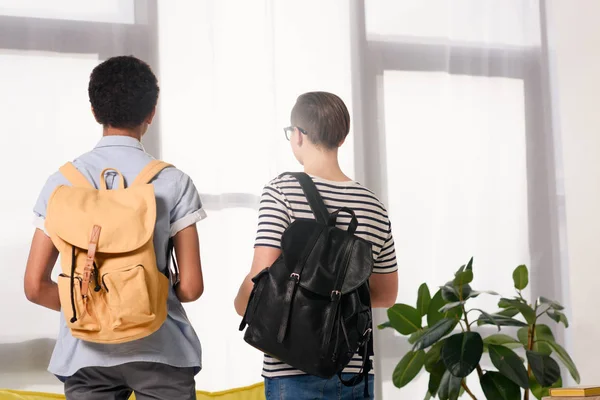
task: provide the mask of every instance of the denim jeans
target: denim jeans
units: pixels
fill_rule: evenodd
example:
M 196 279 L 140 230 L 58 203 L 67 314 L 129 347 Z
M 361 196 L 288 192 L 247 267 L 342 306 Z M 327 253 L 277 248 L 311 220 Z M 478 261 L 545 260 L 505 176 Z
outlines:
M 308 375 L 300 375 L 298 376 L 291 376 L 265 379 L 265 390 L 266 400 L 361 400 L 365 399 L 364 394 L 364 380 L 359 385 L 352 387 L 348 387 L 342 384 L 337 376 L 330 379 L 326 379 Z M 368 383 L 369 385 L 369 399 L 374 399 L 373 389 L 374 385 L 374 375 L 369 375 Z M 342 376 L 344 380 L 350 379 L 353 375 L 345 374 Z

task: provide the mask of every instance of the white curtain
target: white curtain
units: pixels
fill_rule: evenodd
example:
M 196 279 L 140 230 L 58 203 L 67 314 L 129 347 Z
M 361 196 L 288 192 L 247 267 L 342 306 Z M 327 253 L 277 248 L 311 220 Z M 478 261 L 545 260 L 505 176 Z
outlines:
M 61 387 L 44 370 L 57 330 L 58 316 L 26 302 L 22 292 L 22 279 L 31 232 L 31 207 L 47 175 L 62 163 L 93 146 L 101 132 L 90 114 L 86 91 L 88 75 L 94 65 L 115 54 L 133 54 L 150 62 L 158 73 L 161 86 L 158 121 L 145 139 L 146 150 L 178 166 L 194 178 L 210 218 L 199 224 L 206 290 L 200 301 L 185 307 L 203 343 L 204 369 L 196 378 L 200 390 L 222 390 L 260 381 L 261 355 L 243 342 L 232 300 L 251 262 L 258 198 L 263 184 L 280 172 L 299 169 L 280 128 L 289 125 L 289 112 L 298 94 L 314 89 L 340 94 L 351 111 L 353 122 L 350 136 L 341 153 L 343 169 L 379 194 L 390 209 L 400 264 L 400 302 L 414 304 L 418 285 L 425 281 L 432 287 L 443 284 L 468 257 L 475 256 L 475 286 L 510 294 L 512 268 L 524 262 L 532 267 L 532 292 L 560 298 L 558 245 L 553 141 L 544 99 L 546 84 L 539 6 L 535 0 L 371 0 L 361 1 L 277 0 L 118 0 L 98 2 L 52 1 L 52 8 L 40 0 L 0 0 L 0 109 L 5 161 L 11 165 L 5 178 L 0 215 L 0 261 L 4 279 L 0 281 L 1 302 L 0 321 L 12 321 L 0 333 L 0 360 L 9 355 L 16 363 L 0 366 L 0 386 L 59 391 Z M 424 396 L 427 381 L 423 377 L 401 391 L 393 387 L 390 374 L 409 345 L 403 339 L 388 332 L 377 333 L 378 398 L 419 398 Z M 481 307 L 494 308 L 494 299 L 481 299 Z
M 554 146 L 548 102 L 547 64 L 544 52 L 543 10 L 538 1 L 506 0 L 366 0 L 365 12 L 366 37 L 362 43 L 362 97 L 366 133 L 377 132 L 376 144 L 370 144 L 368 135 L 357 148 L 367 147 L 364 169 L 377 191 L 382 194 L 390 208 L 396 239 L 400 269 L 399 302 L 415 305 L 417 287 L 424 281 L 434 290 L 452 277 L 455 270 L 474 256 L 475 288 L 498 291 L 508 297 L 514 293 L 511 273 L 517 265 L 528 264 L 532 277 L 527 296 L 546 295 L 561 299 L 558 204 Z M 385 330 L 378 336 L 379 382 L 385 399 L 400 393 L 404 398 L 423 398 L 427 389 L 427 375 L 421 375 L 414 383 L 397 393 L 390 379 L 395 363 L 411 348 L 406 340 Z M 497 299 L 481 296 L 475 303 L 481 308 L 495 310 Z M 469 385 L 481 399 L 481 392 L 476 377 Z M 484 364 L 491 365 L 484 356 Z

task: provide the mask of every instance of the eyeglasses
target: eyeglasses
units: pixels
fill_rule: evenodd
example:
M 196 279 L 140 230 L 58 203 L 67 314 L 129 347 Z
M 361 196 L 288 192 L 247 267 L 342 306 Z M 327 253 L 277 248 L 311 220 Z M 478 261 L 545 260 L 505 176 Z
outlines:
M 303 129 L 299 127 L 295 126 L 290 126 L 283 129 L 286 139 L 289 141 L 295 129 L 298 129 L 298 131 L 305 135 L 307 135 L 307 132 Z

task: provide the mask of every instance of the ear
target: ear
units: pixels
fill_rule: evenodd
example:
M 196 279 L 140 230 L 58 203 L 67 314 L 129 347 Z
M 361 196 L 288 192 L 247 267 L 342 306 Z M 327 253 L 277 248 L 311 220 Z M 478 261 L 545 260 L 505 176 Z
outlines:
M 156 107 L 154 107 L 151 113 L 146 117 L 145 121 L 148 125 L 152 125 L 151 124 L 155 116 L 156 112 Z
M 295 130 L 296 142 L 297 146 L 300 147 L 303 145 L 304 137 L 305 135 L 297 129 Z

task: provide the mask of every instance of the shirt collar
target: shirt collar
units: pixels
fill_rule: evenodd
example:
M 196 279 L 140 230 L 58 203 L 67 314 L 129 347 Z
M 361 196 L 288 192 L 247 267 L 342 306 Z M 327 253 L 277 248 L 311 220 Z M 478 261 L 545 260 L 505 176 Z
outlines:
M 113 147 L 130 147 L 135 148 L 142 151 L 146 151 L 140 141 L 134 138 L 127 136 L 119 136 L 113 135 L 111 136 L 104 136 L 98 143 L 94 148 Z

